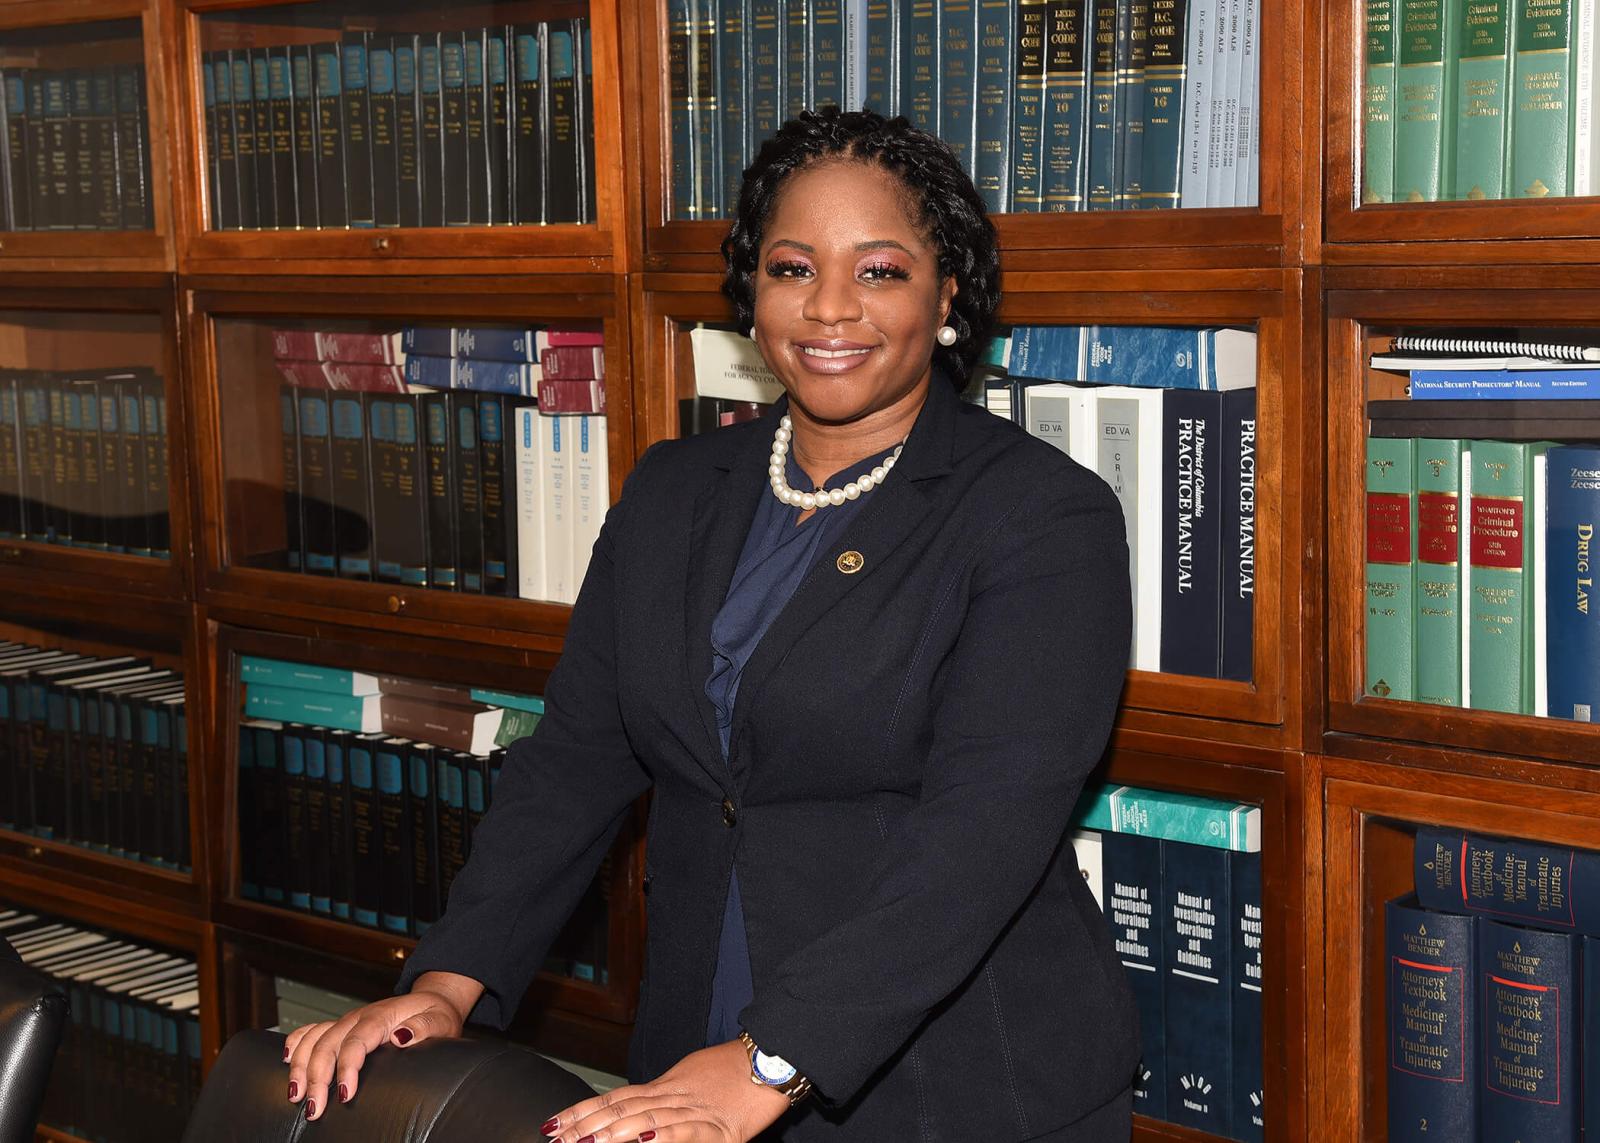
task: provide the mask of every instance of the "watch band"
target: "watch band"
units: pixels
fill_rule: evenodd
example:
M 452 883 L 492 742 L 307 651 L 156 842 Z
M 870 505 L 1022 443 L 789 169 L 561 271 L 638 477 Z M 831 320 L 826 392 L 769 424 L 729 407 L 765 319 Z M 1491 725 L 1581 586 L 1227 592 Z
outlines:
M 786 1096 L 792 1106 L 804 1099 L 813 1091 L 813 1085 L 809 1079 L 797 1071 L 790 1079 L 781 1084 L 773 1084 L 761 1076 L 756 1064 L 756 1056 L 759 1050 L 755 1042 L 748 1032 L 741 1030 L 738 1038 L 745 1048 L 750 1062 L 750 1078 L 752 1083 L 777 1091 Z

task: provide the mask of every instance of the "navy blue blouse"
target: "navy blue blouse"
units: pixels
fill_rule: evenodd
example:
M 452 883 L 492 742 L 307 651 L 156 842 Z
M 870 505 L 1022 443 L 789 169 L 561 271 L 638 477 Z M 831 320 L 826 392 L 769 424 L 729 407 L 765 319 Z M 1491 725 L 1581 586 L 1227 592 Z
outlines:
M 827 551 L 870 494 L 818 510 L 807 521 L 795 524 L 803 509 L 785 504 L 769 493 L 761 497 L 724 603 L 712 623 L 713 665 L 704 689 L 715 708 L 724 761 L 728 760 L 734 706 L 743 669 L 767 631 L 811 569 L 819 552 Z M 707 1028 L 707 1046 L 735 1039 L 741 1029 L 739 1014 L 755 998 L 736 866 L 732 873 L 721 932 Z M 846 467 L 825 481 L 825 487 L 836 488 L 879 465 L 893 452 L 893 447 Z M 786 478 L 793 489 L 810 489 L 810 480 L 789 452 Z

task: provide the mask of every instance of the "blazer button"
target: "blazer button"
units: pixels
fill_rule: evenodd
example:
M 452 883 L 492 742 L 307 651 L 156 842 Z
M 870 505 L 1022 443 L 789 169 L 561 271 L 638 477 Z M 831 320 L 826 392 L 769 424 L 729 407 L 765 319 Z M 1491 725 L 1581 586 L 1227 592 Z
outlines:
M 737 822 L 737 817 L 734 805 L 731 800 L 725 799 L 722 803 L 722 819 L 725 825 L 730 828 L 734 827 Z
M 642 881 L 642 891 L 645 896 L 649 895 L 651 890 L 653 877 L 649 874 L 645 874 Z

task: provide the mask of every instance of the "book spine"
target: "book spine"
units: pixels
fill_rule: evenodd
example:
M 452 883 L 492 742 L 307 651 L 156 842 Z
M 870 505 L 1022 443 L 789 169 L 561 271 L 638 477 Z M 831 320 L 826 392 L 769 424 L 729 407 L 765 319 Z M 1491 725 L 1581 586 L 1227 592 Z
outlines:
M 528 403 L 512 407 L 513 449 L 516 477 L 514 485 L 518 575 L 515 594 L 524 599 L 547 599 L 543 549 L 545 530 L 544 488 L 545 474 L 541 456 L 543 442 L 540 423 L 543 418 L 536 407 Z
M 691 141 L 695 201 L 700 219 L 724 217 L 723 178 L 721 143 L 722 112 L 718 99 L 719 24 L 715 0 L 691 0 Z M 817 4 L 827 4 L 833 0 L 811 0 Z
M 1142 161 L 1145 126 L 1144 115 L 1150 35 L 1151 5 L 1140 0 L 1130 0 L 1118 10 L 1118 94 L 1117 194 L 1119 209 L 1139 209 L 1142 205 Z
M 368 98 L 372 185 L 372 213 L 374 225 L 381 227 L 398 227 L 400 210 L 398 114 L 394 42 L 389 36 L 373 35 L 368 56 Z
M 12 133 L 11 117 L 16 111 L 16 105 L 11 99 L 10 82 L 6 67 L 0 67 L 0 229 L 9 230 L 24 229 L 17 225 L 17 216 L 15 212 L 13 186 L 13 173 L 14 159 L 10 144 Z M 203 73 L 202 84 L 204 91 L 209 71 Z M 214 96 L 214 85 L 211 89 Z
M 289 48 L 290 87 L 292 107 L 291 133 L 295 179 L 294 186 L 294 211 L 299 226 L 304 229 L 315 229 L 322 225 L 319 206 L 319 169 L 317 107 L 314 60 L 311 45 L 297 45 Z
M 1011 210 L 1015 212 L 1041 211 L 1044 204 L 1044 145 L 1047 39 L 1049 12 L 1046 0 L 1018 0 L 1015 19 L 1017 47 L 1013 82 L 1015 89 L 1012 130 L 1012 171 Z
M 97 229 L 95 173 L 96 128 L 92 89 L 92 73 L 87 69 L 73 69 L 67 76 L 67 127 L 69 144 L 72 214 L 75 229 Z
M 783 119 L 791 119 L 810 106 L 809 99 L 812 94 L 808 27 L 814 0 L 782 0 L 782 65 Z
M 1467 399 L 1570 400 L 1600 400 L 1600 369 L 1583 368 L 1559 370 L 1461 370 L 1411 369 L 1410 389 L 1412 400 Z
M 1456 32 L 1457 60 L 1454 97 L 1455 113 L 1452 183 L 1452 198 L 1473 200 L 1505 198 L 1507 132 L 1510 120 L 1507 98 L 1510 57 L 1510 16 L 1513 0 L 1473 0 L 1471 4 L 1463 3 L 1446 6 L 1458 24 Z
M 1162 875 L 1163 967 L 1164 1011 L 1184 1017 L 1166 1022 L 1166 1119 L 1171 1122 L 1225 1136 L 1230 1132 L 1234 1082 L 1232 1013 L 1231 858 L 1229 851 L 1163 842 Z
M 1412 556 L 1416 511 L 1413 486 L 1415 448 L 1411 440 L 1368 438 L 1366 472 L 1366 565 L 1365 674 L 1364 695 L 1410 701 L 1415 695 L 1412 631 L 1414 576 Z
M 939 0 L 938 13 L 939 124 L 941 137 L 949 147 L 964 171 L 974 174 L 975 130 L 975 107 L 977 94 L 978 12 L 975 0 Z
M 609 504 L 609 451 L 605 416 L 578 415 L 570 418 L 574 431 L 573 478 L 574 512 L 574 593 L 582 587 L 594 545 L 598 540 L 602 523 Z
M 900 111 L 915 127 L 935 136 L 940 135 L 940 66 L 938 5 L 935 0 L 911 0 L 903 16 L 902 81 L 900 96 Z
M 514 593 L 516 551 L 508 479 L 511 475 L 506 436 L 506 398 L 495 395 L 481 395 L 476 400 L 479 455 L 479 475 L 482 527 L 483 576 L 482 589 L 484 594 L 502 596 Z
M 1107 832 L 1100 835 L 1106 915 L 1111 927 L 1116 951 L 1125 969 L 1138 1011 L 1142 1057 L 1133 1081 L 1133 1106 L 1136 1113 L 1155 1119 L 1167 1118 L 1167 1033 L 1163 981 L 1166 960 L 1164 936 L 1167 928 L 1163 918 L 1163 843 L 1157 840 Z
M 463 74 L 465 109 L 465 134 L 466 152 L 465 185 L 467 200 L 467 222 L 471 225 L 487 225 L 490 221 L 490 176 L 487 72 L 486 67 L 487 44 L 485 29 L 472 29 L 463 34 Z
M 375 928 L 380 927 L 380 914 L 383 906 L 385 865 L 383 854 L 382 818 L 377 787 L 377 763 L 374 750 L 376 735 L 361 735 L 349 738 L 345 754 L 349 788 L 349 820 L 351 864 L 350 892 L 352 916 L 356 923 Z
M 1434 913 L 1417 908 L 1414 897 L 1387 902 L 1385 934 L 1387 991 L 1388 1137 L 1396 1143 L 1425 1143 L 1436 1138 L 1477 1139 L 1479 1012 L 1477 996 L 1477 928 L 1473 918 Z
M 1160 670 L 1161 592 L 1160 584 L 1161 516 L 1159 511 L 1161 410 L 1161 392 L 1119 388 L 1099 392 L 1096 404 L 1095 469 L 1118 496 L 1127 522 L 1130 578 L 1135 602 L 1134 635 L 1131 666 L 1140 670 Z
M 1580 1139 L 1581 1041 L 1578 1027 L 1581 938 L 1573 934 L 1545 933 L 1486 919 L 1479 922 L 1478 978 L 1481 987 L 1482 1083 L 1480 1129 L 1485 1139 L 1536 1139 L 1553 1143 L 1576 1143 Z
M 577 587 L 574 575 L 574 507 L 572 458 L 574 450 L 572 418 L 567 416 L 540 416 L 538 430 L 541 436 L 540 455 L 543 466 L 543 526 L 544 579 L 547 598 L 560 603 L 573 603 Z
M 865 9 L 866 35 L 864 96 L 862 106 L 890 118 L 898 114 L 899 77 L 898 73 L 900 36 L 899 31 L 900 3 L 896 0 L 867 0 Z M 1008 0 L 1006 7 L 1009 21 L 1011 5 Z M 1007 58 L 1006 69 L 1009 74 L 1011 60 Z
M 337 573 L 343 578 L 372 579 L 374 554 L 371 469 L 362 398 L 360 394 L 335 394 L 330 401 L 331 433 L 331 466 L 334 510 L 340 522 L 336 530 Z
M 316 728 L 306 727 L 301 730 L 305 777 L 304 822 L 308 875 L 308 908 L 314 913 L 326 916 L 332 916 L 331 861 L 329 829 L 329 785 L 327 773 L 327 755 L 323 732 Z
M 5 175 L 10 208 L 9 227 L 14 230 L 34 230 L 32 211 L 32 162 L 28 151 L 29 125 L 26 86 L 22 77 L 16 69 L 0 69 L 0 100 L 5 106 L 4 136 L 0 143 L 5 149 Z M 209 153 L 215 153 L 214 146 Z
M 1455 55 L 1453 25 L 1447 16 L 1445 0 L 1420 0 L 1402 6 L 1398 39 L 1397 99 L 1394 150 L 1395 202 L 1436 201 L 1447 197 L 1445 158 L 1449 153 L 1445 128 L 1453 119 L 1453 109 L 1447 106 L 1446 93 L 1453 93 Z
M 1191 0 L 1186 27 L 1185 58 L 1185 96 L 1183 114 L 1183 131 L 1178 205 L 1183 208 L 1207 207 L 1206 190 L 1207 162 L 1210 146 L 1210 121 L 1209 109 L 1215 70 L 1213 56 L 1214 29 L 1218 14 L 1218 0 Z
M 49 99 L 44 75 L 35 69 L 25 73 L 28 137 L 31 177 L 31 208 L 35 230 L 54 229 L 59 208 L 56 198 L 56 151 L 53 145 L 56 134 L 47 114 Z M 65 160 L 63 148 L 61 155 L 63 164 Z
M 846 66 L 845 47 L 847 8 L 845 0 L 812 0 L 812 9 L 808 27 L 809 42 L 808 47 L 811 91 L 807 104 L 815 109 L 832 106 L 848 109 L 846 98 Z M 946 30 L 966 37 L 966 53 L 971 56 L 972 36 L 970 14 L 972 0 L 945 0 L 944 9 L 946 15 L 966 8 L 968 19 L 957 18 L 958 29 L 952 29 L 947 23 Z M 947 137 L 953 148 L 956 142 Z
M 457 500 L 452 459 L 455 450 L 453 424 L 446 392 L 422 396 L 423 434 L 427 483 L 427 529 L 429 553 L 429 586 L 453 590 L 459 587 L 457 544 Z
M 268 722 L 255 726 L 252 774 L 254 785 L 251 801 L 254 812 L 253 848 L 257 851 L 256 867 L 263 901 L 274 904 L 286 903 L 285 879 L 284 790 L 280 761 L 279 724 Z M 125 704 L 119 704 L 119 719 L 125 712 Z M 128 841 L 125 826 L 124 845 Z
M 1469 546 L 1472 597 L 1466 601 L 1469 619 L 1469 670 L 1467 706 L 1516 713 L 1532 713 L 1531 610 L 1529 567 L 1532 561 L 1531 519 L 1526 510 L 1529 491 L 1530 445 L 1518 443 L 1479 440 L 1471 443 Z
M 508 64 L 508 42 L 503 26 L 485 30 L 485 77 L 486 103 L 485 116 L 487 160 L 488 223 L 503 226 L 511 221 L 511 201 L 513 174 L 511 143 L 512 121 L 512 102 L 511 69 Z
M 348 223 L 351 228 L 370 228 L 375 225 L 371 103 L 369 55 L 374 37 L 371 33 L 355 32 L 344 35 L 340 48 L 345 180 Z
M 1140 166 L 1140 205 L 1147 209 L 1170 209 L 1179 206 L 1183 145 L 1182 122 L 1187 71 L 1186 56 L 1188 4 L 1173 0 L 1152 0 L 1149 21 L 1143 105 L 1143 136 Z
M 1118 113 L 1119 86 L 1117 80 L 1118 0 L 1089 0 L 1092 21 L 1088 63 L 1090 90 L 1087 179 L 1089 209 L 1107 210 L 1117 208 L 1118 153 L 1121 135 Z
M 411 836 L 407 826 L 407 802 L 403 740 L 386 739 L 373 744 L 373 761 L 378 843 L 381 859 L 379 922 L 384 930 L 404 935 L 412 930 L 412 869 Z
M 1239 95 L 1243 79 L 1241 72 L 1240 27 L 1243 0 L 1226 0 L 1219 12 L 1217 53 L 1215 59 L 1220 66 L 1221 82 L 1213 84 L 1215 123 L 1213 137 L 1213 156 L 1208 172 L 1208 205 L 1233 207 L 1234 171 L 1237 149 Z
M 420 92 L 418 82 L 418 51 L 416 35 L 398 35 L 392 38 L 395 80 L 395 102 L 396 178 L 398 191 L 397 222 L 400 227 L 412 228 L 422 225 L 422 159 L 420 125 Z
M 697 196 L 699 185 L 696 168 L 699 151 L 695 144 L 695 30 L 694 11 L 696 0 L 669 0 L 667 10 L 668 32 L 667 49 L 668 104 L 670 119 L 670 183 L 673 217 L 695 219 L 701 217 L 701 205 Z
M 558 21 L 551 24 L 548 37 L 548 82 L 544 88 L 547 104 L 546 221 L 553 223 L 572 223 L 580 220 L 580 198 L 579 175 L 581 151 L 577 135 L 576 97 L 577 67 L 572 21 Z
M 435 763 L 435 782 L 438 800 L 437 837 L 439 897 L 442 906 L 447 903 L 450 887 L 466 860 L 466 836 L 465 775 L 461 757 L 458 753 L 437 749 L 434 753 Z
M 1014 100 L 1012 67 L 1013 7 L 1011 0 L 977 0 L 978 28 L 975 70 L 977 79 L 974 129 L 973 180 L 990 214 L 1000 214 L 1009 207 L 1010 195 L 1012 122 L 1011 115 Z
M 302 391 L 298 395 L 299 417 L 301 514 L 305 570 L 314 574 L 336 575 L 335 509 L 329 398 L 321 393 Z
M 95 550 L 104 551 L 109 549 L 107 524 L 109 512 L 107 480 L 101 469 L 101 459 L 104 453 L 102 438 L 107 429 L 101 422 L 101 382 L 84 381 L 79 388 L 80 448 L 79 468 L 83 494 L 80 523 L 85 544 Z
M 1460 564 L 1462 531 L 1460 518 L 1461 440 L 1419 438 L 1414 442 L 1416 503 L 1414 606 L 1413 620 L 1415 697 L 1417 701 L 1452 706 L 1461 706 L 1461 625 Z
M 316 109 L 318 216 L 320 228 L 331 229 L 348 228 L 351 223 L 349 191 L 346 172 L 344 73 L 341 46 L 337 41 L 316 44 L 313 48 Z
M 1044 119 L 1042 140 L 1043 172 L 1043 209 L 1050 211 L 1079 211 L 1087 208 L 1087 181 L 1086 142 L 1088 138 L 1090 102 L 1086 69 L 1088 43 L 1087 22 L 1090 12 L 1089 0 L 1051 0 L 1047 7 Z
M 311 907 L 311 877 L 306 814 L 307 783 L 302 732 L 305 728 L 289 724 L 278 734 L 283 783 L 286 895 L 288 906 L 308 911 Z
M 268 48 L 266 63 L 268 75 L 269 151 L 274 191 L 274 212 L 279 228 L 299 228 L 304 225 L 299 216 L 298 172 L 296 158 L 292 60 L 288 47 Z
M 1260 853 L 1247 855 L 1235 854 L 1231 857 L 1232 955 L 1233 1093 L 1234 1099 L 1231 1117 L 1232 1137 L 1247 1143 L 1260 1143 L 1265 1137 L 1263 1042 L 1263 949 L 1264 931 L 1261 858 Z
M 483 531 L 484 525 L 476 398 L 471 392 L 454 392 L 448 395 L 452 415 L 454 483 L 457 500 L 456 509 L 457 533 L 457 590 L 479 594 L 484 588 L 483 564 L 484 556 Z
M 1214 678 L 1220 675 L 1221 630 L 1222 508 L 1212 493 L 1222 486 L 1222 394 L 1195 390 L 1167 390 L 1163 395 L 1164 440 L 1163 593 L 1160 667 L 1163 672 Z
M 1241 87 L 1233 206 L 1252 207 L 1259 203 L 1259 166 L 1260 49 L 1261 15 L 1257 0 L 1241 0 L 1243 26 L 1242 30 Z
M 1415 845 L 1415 882 L 1418 896 L 1424 906 L 1444 911 L 1487 914 L 1516 923 L 1566 932 L 1600 933 L 1600 862 L 1587 852 L 1521 840 L 1510 840 L 1436 827 L 1419 828 Z
M 1600 449 L 1567 446 L 1553 449 L 1548 454 L 1547 547 L 1542 556 L 1549 612 L 1547 627 L 1548 648 L 1549 712 L 1550 716 L 1592 723 L 1600 706 L 1600 609 L 1594 606 L 1594 574 L 1600 550 L 1595 544 L 1595 528 L 1600 519 Z
M 435 749 L 429 746 L 413 743 L 406 754 L 407 782 L 407 828 L 409 833 L 412 935 L 421 936 L 436 922 L 441 913 L 438 824 L 440 813 L 440 793 L 435 777 Z
M 72 145 L 71 124 L 71 93 L 70 76 L 63 72 L 43 76 L 43 97 L 42 120 L 46 134 L 46 153 L 48 157 L 49 198 L 51 205 L 51 229 L 75 229 L 77 210 L 75 179 L 75 151 Z
M 513 37 L 515 65 L 515 115 L 512 148 L 512 164 L 516 173 L 516 191 L 513 204 L 514 219 L 518 224 L 537 225 L 544 221 L 543 186 L 544 182 L 544 130 L 541 117 L 544 103 L 541 88 L 545 55 L 542 24 L 516 27 Z
M 0 377 L 0 538 L 19 539 L 25 535 L 22 494 L 21 471 L 22 463 L 19 408 L 15 379 Z
M 392 452 L 385 451 L 385 463 L 377 465 L 375 480 L 382 483 L 383 508 L 378 508 L 379 484 L 374 486 L 377 541 L 384 555 L 379 564 L 379 578 L 414 586 L 425 586 L 428 578 L 429 550 L 427 529 L 426 468 L 421 434 L 418 397 L 397 396 L 372 399 L 369 417 L 376 433 L 380 424 L 386 433 L 392 433 Z
M 1512 31 L 1514 54 L 1511 94 L 1510 156 L 1507 192 L 1512 197 L 1560 197 L 1572 193 L 1572 152 L 1569 120 L 1573 90 L 1571 60 L 1575 0 L 1515 0 Z
M 1590 1030 L 1600 1025 L 1600 968 L 1600 939 L 1585 937 L 1582 946 L 1583 965 L 1582 970 L 1580 1027 Z M 1600 1053 L 1590 1049 L 1586 1040 L 1582 1054 L 1581 1094 L 1583 1109 L 1583 1130 L 1585 1138 L 1600 1138 Z
M 580 17 L 573 20 L 574 34 L 578 44 L 577 107 L 577 131 L 579 143 L 580 207 L 579 223 L 593 223 L 597 221 L 597 170 L 595 158 L 596 129 L 593 76 L 593 31 L 587 18 Z
M 117 74 L 110 70 L 98 67 L 89 75 L 92 117 L 89 126 L 91 166 L 91 208 L 87 215 L 94 228 L 109 230 L 142 228 L 144 215 L 142 200 L 145 188 L 138 177 L 137 149 L 131 154 L 130 171 L 124 172 L 119 151 L 119 132 Z M 128 219 L 124 219 L 124 204 L 131 199 Z M 125 172 L 134 176 L 125 188 L 123 184 Z M 132 100 L 132 111 L 137 114 L 137 95 Z
M 470 225 L 469 182 L 468 102 L 466 74 L 466 48 L 461 33 L 442 33 L 440 37 L 440 61 L 442 93 L 443 200 L 445 226 Z
M 445 138 L 441 49 L 438 35 L 426 34 L 418 37 L 419 177 L 421 204 L 420 226 L 441 228 L 446 222 Z
M 257 225 L 263 229 L 272 229 L 284 225 L 287 220 L 281 220 L 277 209 L 281 194 L 277 186 L 277 172 L 274 160 L 273 111 L 270 70 L 267 49 L 255 48 L 248 51 L 252 90 L 251 119 L 253 130 L 254 165 L 257 202 Z
M 715 0 L 716 42 L 717 59 L 715 71 L 721 178 L 717 199 L 724 204 L 724 214 L 730 217 L 736 214 L 745 169 L 754 158 L 746 123 L 749 112 L 747 86 L 752 79 L 744 69 L 747 48 L 745 23 L 749 0 Z
M 784 0 L 750 0 L 745 72 L 748 128 L 746 145 L 753 160 L 763 142 L 773 137 L 785 119 L 785 94 L 783 90 Z M 674 191 L 675 217 L 690 217 L 686 211 L 691 201 Z M 688 92 L 687 72 L 681 91 Z M 680 176 L 674 168 L 675 187 Z M 673 85 L 669 90 L 676 93 L 679 89 Z M 680 106 L 674 94 L 674 107 Z M 692 179 L 681 185 L 692 186 Z M 891 50 L 898 50 L 898 41 Z
M 348 731 L 324 729 L 322 733 L 324 748 L 327 790 L 327 834 L 330 908 L 331 916 L 341 920 L 352 920 L 352 887 L 354 860 L 351 844 L 351 795 L 348 766 L 349 744 L 352 737 Z
M 1226 391 L 1222 396 L 1222 482 L 1221 491 L 1222 573 L 1220 630 L 1221 646 L 1221 678 L 1248 682 L 1253 676 L 1253 607 L 1255 574 L 1257 436 L 1255 388 Z

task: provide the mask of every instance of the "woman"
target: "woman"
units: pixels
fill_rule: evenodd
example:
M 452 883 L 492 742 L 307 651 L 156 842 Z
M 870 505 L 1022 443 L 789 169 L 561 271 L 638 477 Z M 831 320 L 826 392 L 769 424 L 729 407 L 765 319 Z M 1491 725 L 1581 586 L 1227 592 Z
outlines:
M 537 733 L 515 745 L 444 917 L 417 946 L 394 997 L 290 1036 L 290 1099 L 351 1098 L 367 1051 L 460 1032 L 467 1017 L 503 1026 L 634 801 L 652 789 L 646 881 L 649 939 L 629 1073 L 641 1082 L 561 1111 L 543 1130 L 565 1143 L 791 1140 L 1126 1140 L 1137 1021 L 1108 933 L 1064 838 L 1071 809 L 1108 736 L 1130 643 L 1124 524 L 1110 489 L 1057 451 L 957 398 L 999 301 L 995 238 L 979 197 L 944 145 L 899 119 L 830 111 L 790 121 L 750 167 L 728 240 L 725 290 L 788 394 L 764 419 L 647 451 L 598 539 Z

